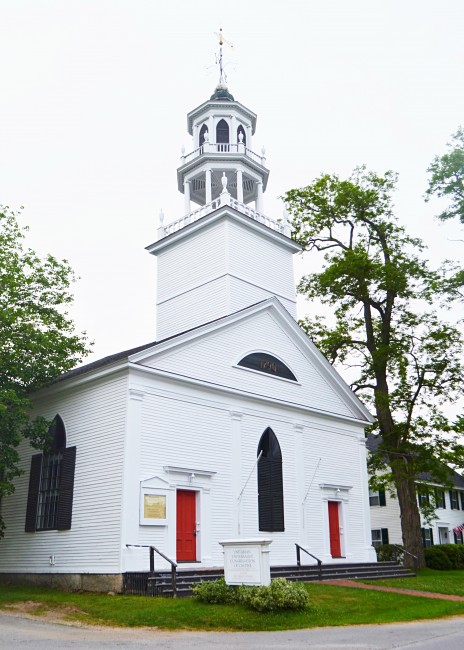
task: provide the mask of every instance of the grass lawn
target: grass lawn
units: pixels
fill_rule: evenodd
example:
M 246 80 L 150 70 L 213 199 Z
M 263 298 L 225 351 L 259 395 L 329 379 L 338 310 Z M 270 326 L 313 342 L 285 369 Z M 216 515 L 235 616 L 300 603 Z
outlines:
M 464 615 L 464 603 L 435 600 L 392 593 L 351 589 L 329 585 L 307 584 L 312 607 L 304 611 L 269 614 L 258 613 L 237 605 L 208 605 L 200 603 L 193 599 L 173 599 L 81 593 L 71 593 L 28 587 L 14 587 L 2 586 L 0 593 L 0 609 L 26 611 L 40 616 L 45 615 L 64 620 L 115 626 L 147 626 L 168 629 L 257 631 L 262 630 L 277 630 L 357 624 L 397 622 L 444 617 L 454 615 Z
M 370 584 L 393 587 L 412 590 L 432 592 L 453 595 L 464 596 L 464 570 L 440 571 L 426 568 L 420 570 L 415 578 L 402 578 L 381 580 L 369 581 L 370 580 L 360 581 Z

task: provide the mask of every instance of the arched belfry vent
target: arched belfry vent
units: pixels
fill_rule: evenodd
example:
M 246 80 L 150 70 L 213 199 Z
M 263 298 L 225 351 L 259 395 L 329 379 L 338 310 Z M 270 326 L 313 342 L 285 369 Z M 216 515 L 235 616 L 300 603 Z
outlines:
M 216 129 L 216 142 L 219 144 L 227 144 L 230 142 L 229 137 L 229 127 L 227 123 L 223 118 L 218 123 Z
M 258 497 L 259 531 L 276 532 L 284 531 L 284 507 L 282 461 L 281 449 L 277 437 L 269 426 L 261 437 L 258 448 Z
M 294 374 L 284 363 L 275 357 L 264 352 L 254 352 L 244 357 L 238 364 L 240 366 L 275 376 L 295 381 L 297 380 Z
M 199 146 L 201 147 L 204 143 L 207 138 L 208 137 L 205 137 L 208 132 L 208 128 L 206 124 L 203 124 L 200 130 L 199 139 Z

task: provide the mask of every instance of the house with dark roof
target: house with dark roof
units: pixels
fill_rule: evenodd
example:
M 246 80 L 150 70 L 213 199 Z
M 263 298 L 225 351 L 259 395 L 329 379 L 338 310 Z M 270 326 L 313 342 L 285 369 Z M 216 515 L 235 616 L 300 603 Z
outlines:
M 157 260 L 157 341 L 107 357 L 70 371 L 34 396 L 35 412 L 52 420 L 52 448 L 41 454 L 24 444 L 21 450 L 22 475 L 16 481 L 15 493 L 2 499 L 2 513 L 7 529 L 1 544 L 0 575 L 88 589 L 121 589 L 123 574 L 149 570 L 147 547 L 158 548 L 157 568 L 169 568 L 169 560 L 190 568 L 223 567 L 222 540 L 266 540 L 271 565 L 295 564 L 295 542 L 326 563 L 375 562 L 371 531 L 364 429 L 373 421 L 371 415 L 297 324 L 293 256 L 301 247 L 292 240 L 288 220 L 276 221 L 263 214 L 263 196 L 269 175 L 264 154 L 255 152 L 253 144 L 257 115 L 235 100 L 222 81 L 211 98 L 188 114 L 187 125 L 193 140 L 192 152 L 184 153 L 176 176 L 185 200 L 184 216 L 168 224 L 161 214 L 157 240 L 146 248 Z
M 421 525 L 423 545 L 426 548 L 436 544 L 446 544 L 450 543 L 463 544 L 464 516 L 464 477 L 450 468 L 449 473 L 449 483 L 445 486 L 436 481 L 429 473 L 422 473 L 417 476 L 417 497 L 419 506 L 424 505 L 431 506 L 434 511 L 434 517 L 429 522 L 421 512 Z M 377 548 L 387 543 L 402 545 L 401 516 L 399 505 L 394 491 L 381 489 L 377 490 L 369 490 L 369 499 L 371 519 L 371 530 L 373 546 Z M 366 445 L 369 452 L 374 452 L 378 449 L 379 436 L 370 434 L 367 439 Z

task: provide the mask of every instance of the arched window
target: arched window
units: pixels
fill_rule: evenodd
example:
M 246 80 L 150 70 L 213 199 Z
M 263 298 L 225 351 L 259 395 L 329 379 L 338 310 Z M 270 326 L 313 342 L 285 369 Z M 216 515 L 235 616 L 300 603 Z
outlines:
M 237 130 L 237 142 L 239 143 L 243 143 L 246 147 L 246 133 L 242 125 L 240 125 Z
M 216 129 L 216 143 L 229 143 L 229 127 L 227 123 L 223 118 L 218 123 Z
M 255 352 L 247 355 L 239 361 L 237 365 L 260 372 L 287 379 L 294 381 L 298 381 L 291 370 L 281 361 L 272 355 L 265 352 Z
M 205 134 L 208 133 L 208 128 L 206 124 L 203 124 L 200 130 L 199 139 L 199 145 L 200 147 L 204 144 L 205 140 Z
M 31 460 L 31 466 L 25 528 L 26 532 L 34 532 L 38 530 L 63 530 L 71 528 L 73 493 L 76 452 L 76 447 L 66 448 L 66 432 L 62 418 L 57 414 L 48 430 L 48 438 L 44 453 L 34 455 Z
M 284 531 L 284 508 L 282 462 L 282 457 L 279 443 L 272 429 L 268 427 L 264 432 L 260 440 L 258 448 L 258 458 L 261 453 L 258 464 L 258 495 L 259 531 L 275 532 Z

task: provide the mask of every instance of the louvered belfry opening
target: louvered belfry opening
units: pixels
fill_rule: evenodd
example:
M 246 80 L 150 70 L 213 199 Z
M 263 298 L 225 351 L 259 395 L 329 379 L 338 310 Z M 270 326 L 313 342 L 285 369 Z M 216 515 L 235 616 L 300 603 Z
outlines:
M 268 427 L 262 435 L 258 448 L 258 456 L 262 452 L 261 456 L 258 463 L 258 493 L 259 531 L 276 532 L 284 531 L 284 504 L 283 487 L 282 456 L 279 443 L 272 429 Z
M 75 465 L 76 455 L 76 447 L 66 448 L 66 433 L 62 417 L 56 415 L 48 432 L 48 443 L 44 453 L 34 455 L 31 460 L 31 466 L 25 528 L 26 532 L 33 532 L 43 530 L 65 530 L 71 528 Z
M 205 140 L 205 134 L 208 133 L 208 128 L 206 124 L 203 124 L 200 130 L 199 139 L 199 145 L 200 147 L 204 144 Z
M 229 127 L 227 123 L 223 118 L 218 123 L 216 129 L 216 142 L 224 144 L 230 142 L 229 137 Z

